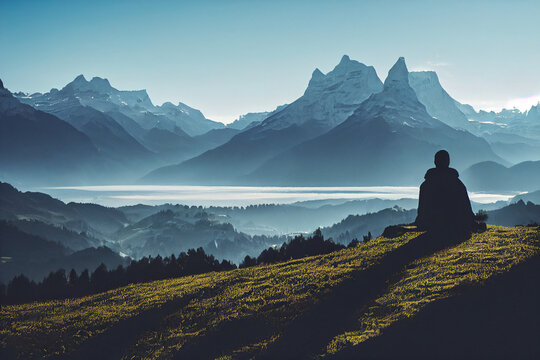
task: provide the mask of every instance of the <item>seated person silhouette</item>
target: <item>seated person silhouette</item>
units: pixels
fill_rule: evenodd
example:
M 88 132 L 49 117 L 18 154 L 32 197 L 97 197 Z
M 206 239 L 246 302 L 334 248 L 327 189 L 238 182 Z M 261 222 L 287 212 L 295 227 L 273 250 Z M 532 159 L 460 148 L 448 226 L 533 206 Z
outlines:
M 449 167 L 450 161 L 449 153 L 444 150 L 436 152 L 434 162 L 436 167 L 428 170 L 424 176 L 425 180 L 420 187 L 418 210 L 418 214 L 415 223 L 419 229 L 428 231 L 439 234 L 450 235 L 466 235 L 471 233 L 475 227 L 475 216 L 472 210 L 470 202 L 465 185 L 460 181 L 458 171 Z

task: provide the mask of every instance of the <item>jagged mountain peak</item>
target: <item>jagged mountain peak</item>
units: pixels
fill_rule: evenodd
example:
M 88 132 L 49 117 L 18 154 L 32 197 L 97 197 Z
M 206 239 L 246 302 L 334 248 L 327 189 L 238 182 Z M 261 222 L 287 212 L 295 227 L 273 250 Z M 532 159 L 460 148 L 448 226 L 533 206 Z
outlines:
M 105 89 L 109 90 L 108 89 L 112 88 L 108 79 L 104 78 L 97 77 L 93 77 L 90 82 L 90 84 L 94 85 L 96 88 Z
M 313 71 L 312 76 L 312 80 L 315 79 L 324 78 L 325 75 L 320 71 L 321 70 L 317 68 Z
M 340 61 L 339 65 L 344 65 L 350 62 L 351 62 L 351 60 L 349 56 L 347 55 L 343 55 Z
M 5 89 L 3 83 L 1 79 L 0 80 L 0 89 Z
M 81 74 L 77 76 L 76 77 L 72 82 L 73 83 L 87 83 L 87 81 L 84 75 L 82 74 Z
M 405 61 L 404 57 L 400 57 L 390 70 L 389 69 L 388 75 L 384 83 L 384 88 L 385 90 L 393 88 L 404 88 L 409 87 L 409 82 L 408 78 L 409 74 Z
M 340 61 L 331 72 L 327 74 L 327 76 L 336 75 L 338 76 L 344 73 L 348 73 L 352 71 L 356 71 L 358 70 L 372 68 L 360 62 L 355 60 L 351 60 L 348 55 L 343 55 Z
M 109 93 L 115 89 L 111 86 L 109 81 L 107 79 L 98 77 L 93 77 L 89 82 L 82 74 L 77 76 L 74 80 L 66 85 L 63 89 L 69 89 L 77 91 L 91 91 L 101 93 Z
M 409 83 L 412 88 L 416 90 L 415 86 L 430 86 L 440 88 L 442 88 L 442 84 L 441 86 L 438 75 L 435 71 L 413 71 L 409 73 Z

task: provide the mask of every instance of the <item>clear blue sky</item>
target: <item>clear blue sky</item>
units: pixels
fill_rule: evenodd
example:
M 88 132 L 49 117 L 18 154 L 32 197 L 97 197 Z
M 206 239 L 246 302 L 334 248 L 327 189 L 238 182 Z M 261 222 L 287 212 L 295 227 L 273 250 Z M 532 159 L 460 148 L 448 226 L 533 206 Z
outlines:
M 154 103 L 181 101 L 202 111 L 208 117 L 227 122 L 246 112 L 269 110 L 280 104 L 290 102 L 302 94 L 315 67 L 327 72 L 333 68 L 343 54 L 374 67 L 383 81 L 389 68 L 400 56 L 405 56 L 410 70 L 427 69 L 436 70 L 444 87 L 457 99 L 480 108 L 495 108 L 520 102 L 531 103 L 540 97 L 540 0 L 488 1 L 352 1 L 282 0 L 262 1 L 253 0 L 185 1 L 50 1 L 0 0 L 0 77 L 11 91 L 47 91 L 53 87 L 60 88 L 79 74 L 106 77 L 119 89 L 146 89 Z

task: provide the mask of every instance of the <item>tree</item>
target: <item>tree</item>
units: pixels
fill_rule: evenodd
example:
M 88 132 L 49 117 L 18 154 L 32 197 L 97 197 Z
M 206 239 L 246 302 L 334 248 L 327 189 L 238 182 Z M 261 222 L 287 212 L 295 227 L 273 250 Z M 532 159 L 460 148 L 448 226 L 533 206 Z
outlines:
M 7 290 L 7 303 L 22 303 L 32 301 L 36 298 L 37 293 L 36 284 L 25 276 L 21 274 L 21 275 L 15 277 L 8 283 Z
M 91 277 L 90 282 L 92 290 L 98 292 L 102 291 L 107 290 L 108 276 L 107 268 L 105 264 L 101 263 L 92 274 Z
M 69 274 L 68 279 L 69 285 L 73 288 L 75 288 L 78 284 L 78 277 L 76 272 L 75 269 L 72 268 Z

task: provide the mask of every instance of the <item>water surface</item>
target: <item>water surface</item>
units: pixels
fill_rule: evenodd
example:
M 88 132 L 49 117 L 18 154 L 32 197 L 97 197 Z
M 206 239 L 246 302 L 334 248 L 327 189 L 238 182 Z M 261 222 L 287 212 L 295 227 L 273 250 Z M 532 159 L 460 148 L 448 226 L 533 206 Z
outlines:
M 144 204 L 153 205 L 167 203 L 209 206 L 243 206 L 255 204 L 281 203 L 279 204 L 293 203 L 298 201 L 340 199 L 346 200 L 379 198 L 384 199 L 418 198 L 418 187 L 382 186 L 358 187 L 259 187 L 237 186 L 169 186 L 147 185 L 112 185 L 110 186 L 67 186 L 40 188 L 34 190 L 45 192 L 66 202 L 86 202 L 115 207 L 125 205 Z M 501 200 L 505 201 L 515 196 L 519 192 L 501 193 L 480 193 L 470 192 L 471 200 L 482 203 L 488 203 Z

